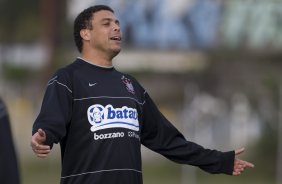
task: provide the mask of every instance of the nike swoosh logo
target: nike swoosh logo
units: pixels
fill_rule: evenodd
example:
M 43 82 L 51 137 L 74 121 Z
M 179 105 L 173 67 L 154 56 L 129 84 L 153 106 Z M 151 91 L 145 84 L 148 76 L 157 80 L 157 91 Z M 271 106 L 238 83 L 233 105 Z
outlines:
M 97 83 L 89 83 L 89 87 L 95 86 Z

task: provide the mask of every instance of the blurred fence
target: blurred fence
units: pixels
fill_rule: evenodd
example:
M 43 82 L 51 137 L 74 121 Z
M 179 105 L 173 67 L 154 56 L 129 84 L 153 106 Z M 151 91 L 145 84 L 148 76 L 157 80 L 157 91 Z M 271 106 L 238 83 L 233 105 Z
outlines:
M 124 0 L 119 1 L 111 0 L 103 1 L 99 0 L 93 1 L 88 1 L 72 0 L 69 6 L 69 19 L 72 22 L 77 13 L 89 5 L 98 4 L 108 4 L 112 6 L 120 20 L 126 44 L 132 47 L 171 49 L 191 49 L 196 48 L 205 49 L 217 47 L 228 47 L 232 48 L 245 47 L 255 49 L 267 48 L 268 49 L 276 49 L 282 47 L 282 28 L 281 24 L 282 16 L 282 2 L 277 0 L 247 0 L 231 0 L 227 1 L 221 0 L 174 0 L 176 1 L 164 0 L 128 1 Z

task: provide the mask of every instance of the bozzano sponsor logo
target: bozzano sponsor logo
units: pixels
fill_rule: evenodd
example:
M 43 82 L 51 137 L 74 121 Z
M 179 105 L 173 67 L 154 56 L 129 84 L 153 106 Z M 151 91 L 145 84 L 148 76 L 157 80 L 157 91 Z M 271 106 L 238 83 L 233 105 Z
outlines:
M 124 132 L 115 132 L 113 133 L 99 134 L 94 133 L 94 138 L 95 140 L 104 139 L 120 138 L 124 137 Z
M 95 105 L 90 106 L 87 111 L 88 119 L 89 123 L 92 125 L 91 130 L 93 132 L 104 129 L 113 128 L 124 128 L 136 131 L 139 131 L 139 127 L 138 114 L 136 109 L 127 107 L 128 106 L 124 106 L 121 108 L 115 108 L 111 105 L 104 106 L 99 104 L 95 104 Z

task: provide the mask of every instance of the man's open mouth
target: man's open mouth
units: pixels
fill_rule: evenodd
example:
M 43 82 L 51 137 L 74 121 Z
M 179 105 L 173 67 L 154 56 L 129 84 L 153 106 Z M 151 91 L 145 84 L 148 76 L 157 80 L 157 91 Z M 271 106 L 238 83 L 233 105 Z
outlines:
M 121 37 L 117 36 L 112 37 L 110 39 L 112 40 L 121 41 Z

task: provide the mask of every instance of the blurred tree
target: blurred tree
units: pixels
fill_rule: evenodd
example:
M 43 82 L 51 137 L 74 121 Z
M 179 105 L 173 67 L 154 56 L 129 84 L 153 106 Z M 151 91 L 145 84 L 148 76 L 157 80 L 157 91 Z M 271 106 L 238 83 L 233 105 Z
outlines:
M 39 83 L 46 85 L 47 76 L 49 78 L 51 73 L 56 65 L 56 58 L 59 53 L 63 49 L 59 49 L 64 37 L 64 31 L 66 23 L 66 0 L 57 1 L 55 0 L 39 0 L 35 1 L 31 0 L 22 1 L 10 0 L 0 0 L 0 45 L 3 45 L 5 49 L 10 49 L 10 45 L 22 43 L 26 44 L 39 42 L 42 43 L 46 53 L 45 61 L 46 65 L 41 72 L 41 77 Z M 17 79 L 18 74 L 14 76 L 8 76 Z M 16 69 L 21 73 L 21 67 Z M 10 63 L 9 61 L 5 61 L 6 65 Z M 22 70 L 29 70 L 28 66 L 27 69 Z
M 45 22 L 42 26 L 42 32 L 41 32 L 43 44 L 46 49 L 47 56 L 46 61 L 47 65 L 44 70 L 43 75 L 43 82 L 45 85 L 46 81 L 50 78 L 51 73 L 53 73 L 53 69 L 56 64 L 56 56 L 58 53 L 60 42 L 60 38 L 63 34 L 61 31 L 62 26 L 64 21 L 65 21 L 66 11 L 66 0 L 56 1 L 58 0 L 41 0 L 40 4 L 41 22 Z
M 23 1 L 9 0 L 1 0 L 0 3 L 0 43 L 10 44 L 14 42 L 31 42 L 38 38 L 40 34 L 40 25 L 41 23 L 38 15 L 39 11 L 38 7 L 39 5 L 39 1 L 27 0 Z

